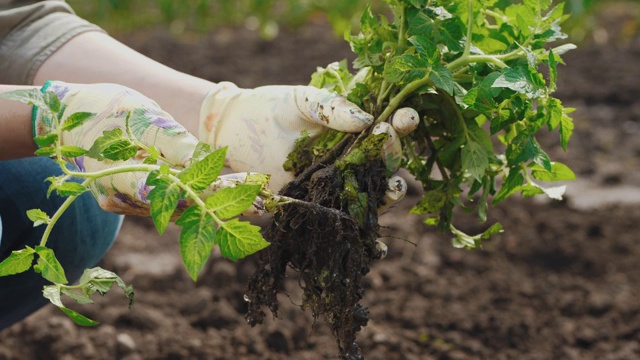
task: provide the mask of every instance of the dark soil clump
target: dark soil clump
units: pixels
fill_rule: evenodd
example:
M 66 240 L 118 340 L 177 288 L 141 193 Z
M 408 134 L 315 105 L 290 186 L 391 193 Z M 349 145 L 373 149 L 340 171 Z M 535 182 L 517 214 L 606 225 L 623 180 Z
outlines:
M 336 338 L 341 357 L 345 359 L 363 359 L 356 341 L 356 333 L 366 326 L 369 319 L 367 308 L 359 303 L 364 295 L 362 279 L 370 270 L 370 262 L 381 257 L 376 245 L 378 226 L 377 206 L 382 203 L 386 187 L 386 171 L 381 161 L 363 164 L 343 172 L 333 165 L 323 168 L 308 176 L 304 173 L 282 190 L 282 195 L 296 198 L 328 208 L 340 210 L 339 212 L 321 211 L 290 204 L 277 213 L 265 233 L 265 238 L 272 244 L 259 255 L 258 269 L 250 279 L 247 296 L 250 307 L 245 319 L 253 326 L 262 323 L 265 314 L 262 308 L 266 305 L 276 317 L 278 310 L 277 294 L 282 291 L 286 269 L 289 265 L 298 275 L 298 284 L 303 290 L 301 309 L 310 309 L 315 320 L 321 316 L 327 321 Z M 345 182 L 356 178 L 359 192 L 367 195 L 366 200 L 358 205 L 363 207 L 363 216 L 358 221 L 347 213 L 353 209 L 352 199 L 344 195 Z

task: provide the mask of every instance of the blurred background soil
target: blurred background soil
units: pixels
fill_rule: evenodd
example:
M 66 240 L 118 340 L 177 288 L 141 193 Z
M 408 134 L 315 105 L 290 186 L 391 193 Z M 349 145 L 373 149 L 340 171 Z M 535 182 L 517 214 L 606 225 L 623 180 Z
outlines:
M 487 243 L 482 251 L 454 250 L 448 238 L 423 225 L 420 217 L 406 214 L 417 199 L 416 187 L 403 203 L 382 217 L 390 256 L 374 265 L 366 280 L 367 292 L 362 304 L 369 306 L 371 322 L 358 336 L 366 359 L 589 359 L 630 360 L 640 358 L 640 208 L 640 67 L 640 38 L 630 29 L 638 17 L 626 8 L 612 8 L 601 16 L 605 27 L 563 58 L 568 66 L 559 68 L 559 99 L 578 110 L 573 114 L 576 128 L 567 153 L 561 151 L 556 133 L 540 138 L 553 159 L 566 163 L 576 171 L 579 180 L 570 183 L 564 202 L 513 198 L 492 211 L 490 221 L 500 221 L 507 232 Z M 124 296 L 114 291 L 91 306 L 75 307 L 103 324 L 94 328 L 78 328 L 58 310 L 48 306 L 25 321 L 0 332 L 0 359 L 336 359 L 336 343 L 323 321 L 314 322 L 309 313 L 302 313 L 295 304 L 300 303 L 295 276 L 288 280 L 289 297 L 281 296 L 281 319 L 271 319 L 257 328 L 248 327 L 243 318 L 247 306 L 242 296 L 256 259 L 250 258 L 234 263 L 214 255 L 197 283 L 192 282 L 181 264 L 175 226 L 159 237 L 149 219 L 127 218 L 115 246 L 100 265 L 119 274 L 136 288 L 136 303 L 128 310 Z M 198 37 L 174 37 L 167 29 L 140 30 L 118 38 L 146 55 L 179 70 L 215 81 L 228 80 L 246 88 L 269 84 L 305 84 L 316 67 L 352 56 L 347 44 L 335 38 L 329 25 L 312 22 L 294 31 L 282 30 L 272 42 L 264 41 L 257 33 L 240 28 L 218 30 Z M 471 222 L 457 226 L 471 232 L 481 230 L 484 225 Z

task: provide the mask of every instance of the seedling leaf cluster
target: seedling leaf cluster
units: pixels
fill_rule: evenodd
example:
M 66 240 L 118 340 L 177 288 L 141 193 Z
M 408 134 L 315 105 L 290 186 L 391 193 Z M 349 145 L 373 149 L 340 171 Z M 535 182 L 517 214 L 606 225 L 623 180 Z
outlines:
M 43 295 L 80 325 L 96 325 L 96 322 L 64 306 L 60 295 L 65 295 L 81 304 L 92 303 L 91 295 L 97 292 L 104 295 L 114 283 L 121 288 L 132 303 L 134 291 L 115 274 L 100 268 L 87 269 L 77 285 L 69 285 L 63 268 L 52 250 L 46 246 L 53 226 L 78 196 L 90 190 L 91 186 L 99 179 L 121 173 L 132 172 L 147 174 L 145 185 L 150 189 L 147 198 L 149 205 L 149 213 L 159 233 L 163 233 L 171 220 L 182 227 L 180 235 L 180 250 L 185 267 L 194 281 L 210 256 L 215 245 L 219 246 L 222 255 L 232 260 L 236 260 L 265 248 L 268 244 L 261 235 L 258 227 L 236 218 L 254 203 L 259 195 L 268 197 L 269 193 L 264 190 L 269 177 L 250 175 L 244 183 L 232 184 L 223 189 L 210 193 L 223 168 L 226 148 L 213 151 L 205 144 L 199 144 L 194 153 L 194 158 L 186 168 L 182 168 L 165 159 L 155 147 L 144 146 L 133 134 L 127 118 L 124 131 L 119 128 L 104 131 L 88 149 L 61 144 L 62 134 L 94 119 L 95 113 L 79 112 L 63 116 L 64 106 L 53 91 L 40 92 L 37 88 L 3 93 L 2 97 L 34 105 L 44 112 L 54 129 L 52 133 L 34 138 L 39 148 L 35 154 L 40 156 L 53 157 L 63 171 L 63 175 L 47 178 L 50 184 L 47 196 L 54 192 L 67 198 L 55 214 L 48 214 L 39 209 L 31 209 L 26 213 L 35 226 L 47 226 L 39 245 L 12 252 L 0 265 L 0 276 L 14 275 L 32 269 L 53 284 L 43 288 Z M 84 172 L 69 166 L 76 159 L 83 156 L 91 157 L 100 161 L 108 160 L 114 162 L 114 166 L 96 172 Z M 132 161 L 138 154 L 143 154 L 144 161 Z M 271 202 L 276 205 L 284 199 L 279 198 Z

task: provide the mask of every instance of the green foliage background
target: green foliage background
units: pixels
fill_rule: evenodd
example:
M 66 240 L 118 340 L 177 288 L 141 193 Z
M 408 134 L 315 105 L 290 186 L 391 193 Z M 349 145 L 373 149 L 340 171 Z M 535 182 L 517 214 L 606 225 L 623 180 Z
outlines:
M 171 31 L 178 35 L 188 32 L 204 32 L 223 26 L 243 26 L 260 31 L 261 35 L 267 39 L 275 37 L 281 27 L 295 27 L 310 22 L 327 20 L 333 27 L 336 34 L 340 35 L 349 27 L 357 27 L 359 17 L 367 4 L 371 3 L 376 12 L 387 7 L 382 0 L 179 0 L 66 0 L 79 15 L 103 27 L 111 33 L 120 34 L 143 28 L 158 26 L 168 26 Z M 600 5 L 614 2 L 609 0 L 566 0 L 568 13 L 572 14 L 575 26 L 587 26 L 586 16 Z M 516 0 L 502 0 L 503 3 L 520 2 Z

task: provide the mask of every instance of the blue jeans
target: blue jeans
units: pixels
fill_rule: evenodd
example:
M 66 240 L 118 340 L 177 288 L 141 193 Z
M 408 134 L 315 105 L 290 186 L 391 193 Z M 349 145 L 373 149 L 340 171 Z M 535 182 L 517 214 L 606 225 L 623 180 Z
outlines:
M 0 261 L 4 260 L 12 251 L 22 249 L 27 245 L 33 247 L 39 244 L 45 225 L 35 227 L 25 214 L 28 209 L 39 208 L 51 216 L 66 199 L 53 194 L 47 199 L 47 192 L 49 184 L 45 178 L 62 174 L 58 165 L 49 158 L 34 157 L 26 159 L 7 161 L 0 161 L 0 216 L 2 223 L 2 232 L 0 236 Z M 55 225 L 46 245 L 53 250 L 63 267 L 70 282 L 77 281 L 85 269 L 96 265 L 112 245 L 124 217 L 103 211 L 88 191 L 77 198 Z M 31 269 L 23 273 L 6 277 L 0 277 L 0 330 L 20 321 L 49 302 L 42 295 L 42 288 L 49 283 Z

